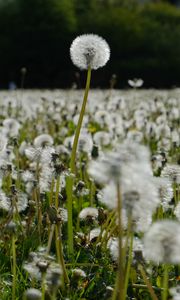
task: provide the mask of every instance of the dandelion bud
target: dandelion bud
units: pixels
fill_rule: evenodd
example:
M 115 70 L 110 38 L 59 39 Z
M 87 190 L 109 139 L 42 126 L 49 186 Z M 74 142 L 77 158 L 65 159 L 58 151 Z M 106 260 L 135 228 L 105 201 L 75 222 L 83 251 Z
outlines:
M 85 34 L 80 36 L 79 36 L 75 39 L 71 45 L 70 50 L 70 55 L 73 63 L 78 67 L 83 70 L 84 69 L 88 69 L 88 67 L 91 67 L 91 69 L 97 69 L 104 66 L 106 64 L 110 57 L 110 50 L 109 46 L 105 40 L 99 36 L 94 34 Z

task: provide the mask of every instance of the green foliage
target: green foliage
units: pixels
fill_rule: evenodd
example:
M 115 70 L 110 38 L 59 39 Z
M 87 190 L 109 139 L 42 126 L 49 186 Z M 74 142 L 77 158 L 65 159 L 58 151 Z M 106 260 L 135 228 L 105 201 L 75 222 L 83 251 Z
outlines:
M 82 0 L 15 0 L 13 1 L 3 1 L 0 5 L 0 39 L 1 43 L 0 52 L 1 57 L 0 80 L 1 86 L 7 86 L 8 81 L 15 80 L 20 87 L 20 68 L 25 65 L 28 70 L 28 75 L 25 82 L 25 86 L 31 87 L 58 87 L 69 86 L 74 78 L 74 73 L 76 69 L 72 67 L 69 57 L 69 47 L 73 38 L 77 35 L 84 33 L 92 32 L 103 36 L 109 42 L 112 52 L 112 58 L 106 68 L 94 73 L 93 85 L 107 86 L 110 78 L 113 73 L 117 74 L 121 86 L 127 85 L 127 79 L 134 77 L 142 77 L 147 85 L 154 86 L 169 86 L 173 84 L 179 85 L 180 71 L 180 10 L 165 2 L 155 3 L 150 3 L 143 5 L 137 5 L 138 1 L 134 0 L 129 1 L 117 0 L 112 1 L 108 0 L 100 1 L 92 0 L 88 1 Z

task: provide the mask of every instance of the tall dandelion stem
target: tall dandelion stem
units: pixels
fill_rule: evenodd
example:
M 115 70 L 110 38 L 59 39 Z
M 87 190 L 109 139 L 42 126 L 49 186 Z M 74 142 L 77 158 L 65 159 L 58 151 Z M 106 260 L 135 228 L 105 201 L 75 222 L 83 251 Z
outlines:
M 138 266 L 138 268 L 142 276 L 145 283 L 146 284 L 151 296 L 152 300 L 158 300 L 158 299 L 156 295 L 150 282 L 147 277 L 143 267 L 140 263 Z
M 131 217 L 129 217 L 127 238 L 127 242 L 129 241 L 129 237 L 130 237 L 130 241 L 129 250 L 128 256 L 126 269 L 124 283 L 124 299 L 126 299 L 126 297 L 128 286 L 130 272 L 132 260 L 133 243 L 133 233 L 129 232 L 131 231 Z M 125 254 L 126 256 L 126 251 Z
M 164 267 L 163 283 L 162 299 L 163 300 L 167 300 L 168 294 L 168 281 L 169 277 L 168 270 L 169 272 L 168 268 L 168 264 L 165 264 Z
M 75 165 L 77 148 L 81 127 L 82 127 L 83 118 L 85 111 L 88 95 L 90 85 L 91 75 L 91 68 L 89 65 L 88 69 L 85 92 L 82 105 L 76 130 L 73 144 L 71 156 L 70 167 L 71 173 L 75 173 L 76 163 Z M 72 196 L 73 192 L 73 179 L 72 177 L 66 180 L 68 181 L 66 182 L 67 186 L 67 198 L 68 218 L 68 251 L 70 256 L 74 255 L 73 254 L 73 227 L 72 216 L 72 212 L 73 202 L 72 204 L 73 198 Z
M 89 65 L 88 70 L 86 84 L 86 86 L 83 101 L 81 109 L 77 126 L 74 139 L 71 156 L 70 167 L 72 173 L 75 173 L 75 166 L 76 154 L 77 148 L 80 132 L 82 125 L 83 119 L 85 112 L 86 104 L 87 102 L 90 85 L 91 77 L 91 68 Z
M 42 280 L 41 285 L 42 295 L 41 300 L 45 300 L 45 289 L 46 291 L 45 282 L 45 278 L 46 274 L 44 271 L 42 274 Z
M 66 186 L 67 202 L 68 220 L 67 224 L 68 236 L 67 245 L 68 243 L 68 253 L 69 257 L 73 257 L 74 250 L 73 237 L 73 218 L 72 214 L 73 198 L 73 180 L 72 176 L 68 176 L 66 179 Z
M 12 287 L 12 300 L 15 300 L 16 298 L 16 278 L 17 280 L 16 275 L 16 246 L 15 242 L 16 244 L 16 238 L 14 233 L 12 236 L 12 260 L 13 258 L 12 267 L 13 278 Z
M 122 202 L 120 189 L 120 185 L 121 184 L 117 183 L 117 190 L 118 216 L 118 221 L 119 247 L 119 256 L 118 265 L 118 269 L 115 286 L 114 291 L 112 298 L 112 300 L 117 300 L 115 299 L 123 300 L 124 292 L 124 271 L 123 252 L 123 248 L 122 241 L 123 237 L 122 218 Z M 118 295 L 118 299 L 117 297 Z

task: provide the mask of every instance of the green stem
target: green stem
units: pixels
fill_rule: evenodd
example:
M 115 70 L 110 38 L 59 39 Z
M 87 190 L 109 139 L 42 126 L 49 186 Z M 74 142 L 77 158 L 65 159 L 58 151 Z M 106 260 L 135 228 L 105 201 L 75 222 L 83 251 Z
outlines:
M 57 210 L 59 206 L 59 197 L 60 183 L 60 176 L 58 176 L 57 179 L 56 186 L 55 201 L 55 206 Z
M 13 277 L 12 288 L 12 300 L 15 300 L 16 298 L 16 294 L 15 296 L 16 292 L 16 243 L 15 245 L 16 241 L 16 238 L 14 234 L 12 236 L 12 259 L 13 257 L 12 268 Z
M 53 237 L 55 229 L 55 224 L 52 224 L 51 227 L 48 240 L 47 250 L 46 254 L 48 255 L 50 251 Z
M 79 137 L 82 124 L 85 111 L 87 101 L 88 97 L 89 87 L 90 89 L 91 72 L 91 68 L 89 67 L 88 69 L 86 85 L 83 101 L 81 109 L 77 126 L 76 130 L 73 144 L 72 149 L 70 165 L 71 172 L 74 173 L 75 173 L 75 166 L 76 154 Z
M 50 191 L 49 200 L 49 206 L 51 206 L 53 202 L 53 198 L 54 190 L 55 181 L 54 176 L 52 179 Z
M 98 244 L 100 241 L 101 238 L 101 244 L 102 246 L 104 242 L 107 246 L 108 239 L 111 235 L 112 231 L 114 231 L 114 227 L 115 228 L 118 226 L 113 227 L 115 220 L 115 216 L 114 211 L 110 213 L 107 220 L 103 226 L 102 231 L 102 233 L 104 229 L 105 230 L 105 234 L 101 237 L 101 236 L 98 237 L 97 242 Z
M 116 282 L 112 298 L 112 300 L 116 300 L 117 298 L 117 296 L 119 300 L 123 300 L 124 290 L 124 270 L 123 251 L 123 247 L 122 243 L 123 237 L 122 216 L 122 202 L 120 190 L 120 185 L 121 184 L 117 183 L 117 199 L 118 207 L 117 205 L 118 223 L 118 228 L 119 246 L 119 251 L 118 270 L 116 280 Z
M 91 180 L 90 183 L 90 206 L 93 207 L 93 201 L 95 193 L 95 185 L 93 180 Z
M 44 273 L 46 272 L 42 273 L 42 281 L 41 285 L 42 293 L 41 299 L 44 300 L 45 300 L 45 279 L 46 273 Z
M 75 173 L 75 164 L 77 148 L 80 132 L 82 126 L 83 118 L 85 111 L 88 95 L 90 85 L 91 75 L 91 69 L 89 66 L 87 75 L 86 86 L 83 101 L 81 109 L 77 126 L 74 138 L 72 149 L 70 164 L 70 167 L 71 173 Z M 68 177 L 66 181 L 67 202 L 68 218 L 68 255 L 72 257 L 74 252 L 73 239 L 73 224 L 72 220 L 73 194 L 73 181 L 74 181 L 72 177 Z
M 17 146 L 15 148 L 16 162 L 17 166 L 16 164 L 17 170 L 17 175 L 16 186 L 19 191 L 20 187 L 20 163 L 19 154 L 19 150 Z
M 36 213 L 37 219 L 38 233 L 39 243 L 41 243 L 41 228 L 42 220 L 41 205 L 38 192 L 37 189 L 37 187 L 35 187 L 33 192 L 34 198 L 36 205 Z
M 62 240 L 61 233 L 61 226 L 55 225 L 57 226 L 58 234 L 59 250 L 60 265 L 61 265 L 63 271 L 64 281 L 65 283 L 69 284 L 69 280 L 65 264 L 63 254 Z
M 139 284 L 132 284 L 132 288 L 139 289 L 147 289 L 148 288 L 147 285 Z M 162 291 L 162 288 L 156 287 L 157 286 L 152 286 L 153 290 Z
M 66 178 L 66 186 L 67 202 L 68 220 L 67 224 L 68 228 L 68 237 L 67 241 L 68 247 L 68 253 L 69 257 L 73 257 L 74 250 L 73 239 L 73 229 L 72 212 L 72 207 L 73 197 L 72 193 L 73 187 L 73 181 L 74 181 L 72 176 L 71 175 Z
M 131 225 L 130 225 L 128 227 L 128 235 L 127 239 L 129 240 L 129 234 L 130 236 L 130 242 L 129 249 L 128 258 L 126 270 L 125 276 L 124 289 L 124 299 L 126 299 L 126 297 L 128 286 L 130 272 L 132 259 L 133 242 L 133 233 L 130 232 Z M 131 220 L 129 220 L 129 223 L 131 224 Z
M 57 288 L 53 288 L 52 295 L 51 296 L 51 300 L 56 300 L 57 299 L 56 296 L 57 292 Z
M 168 264 L 165 264 L 164 269 L 163 284 L 162 299 L 163 300 L 167 300 L 168 294 L 168 281 L 169 277 L 168 272 Z
M 158 300 L 158 299 L 154 291 L 150 282 L 147 277 L 142 265 L 138 264 L 140 265 L 138 267 L 141 274 L 145 283 L 146 284 L 152 298 L 152 300 Z

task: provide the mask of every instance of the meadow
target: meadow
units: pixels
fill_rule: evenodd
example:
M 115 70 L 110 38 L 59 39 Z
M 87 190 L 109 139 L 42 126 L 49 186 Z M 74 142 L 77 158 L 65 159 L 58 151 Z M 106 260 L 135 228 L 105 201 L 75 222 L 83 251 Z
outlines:
M 180 299 L 180 123 L 180 89 L 166 90 L 143 90 L 131 89 L 124 91 L 111 89 L 107 90 L 93 90 L 89 92 L 87 108 L 85 113 L 78 143 L 75 165 L 75 172 L 71 172 L 70 163 L 73 141 L 83 95 L 83 90 L 69 89 L 71 90 L 20 90 L 0 92 L 0 275 L 0 300 L 34 299 L 51 300 L 60 299 L 69 300 L 88 299 L 135 300 Z

